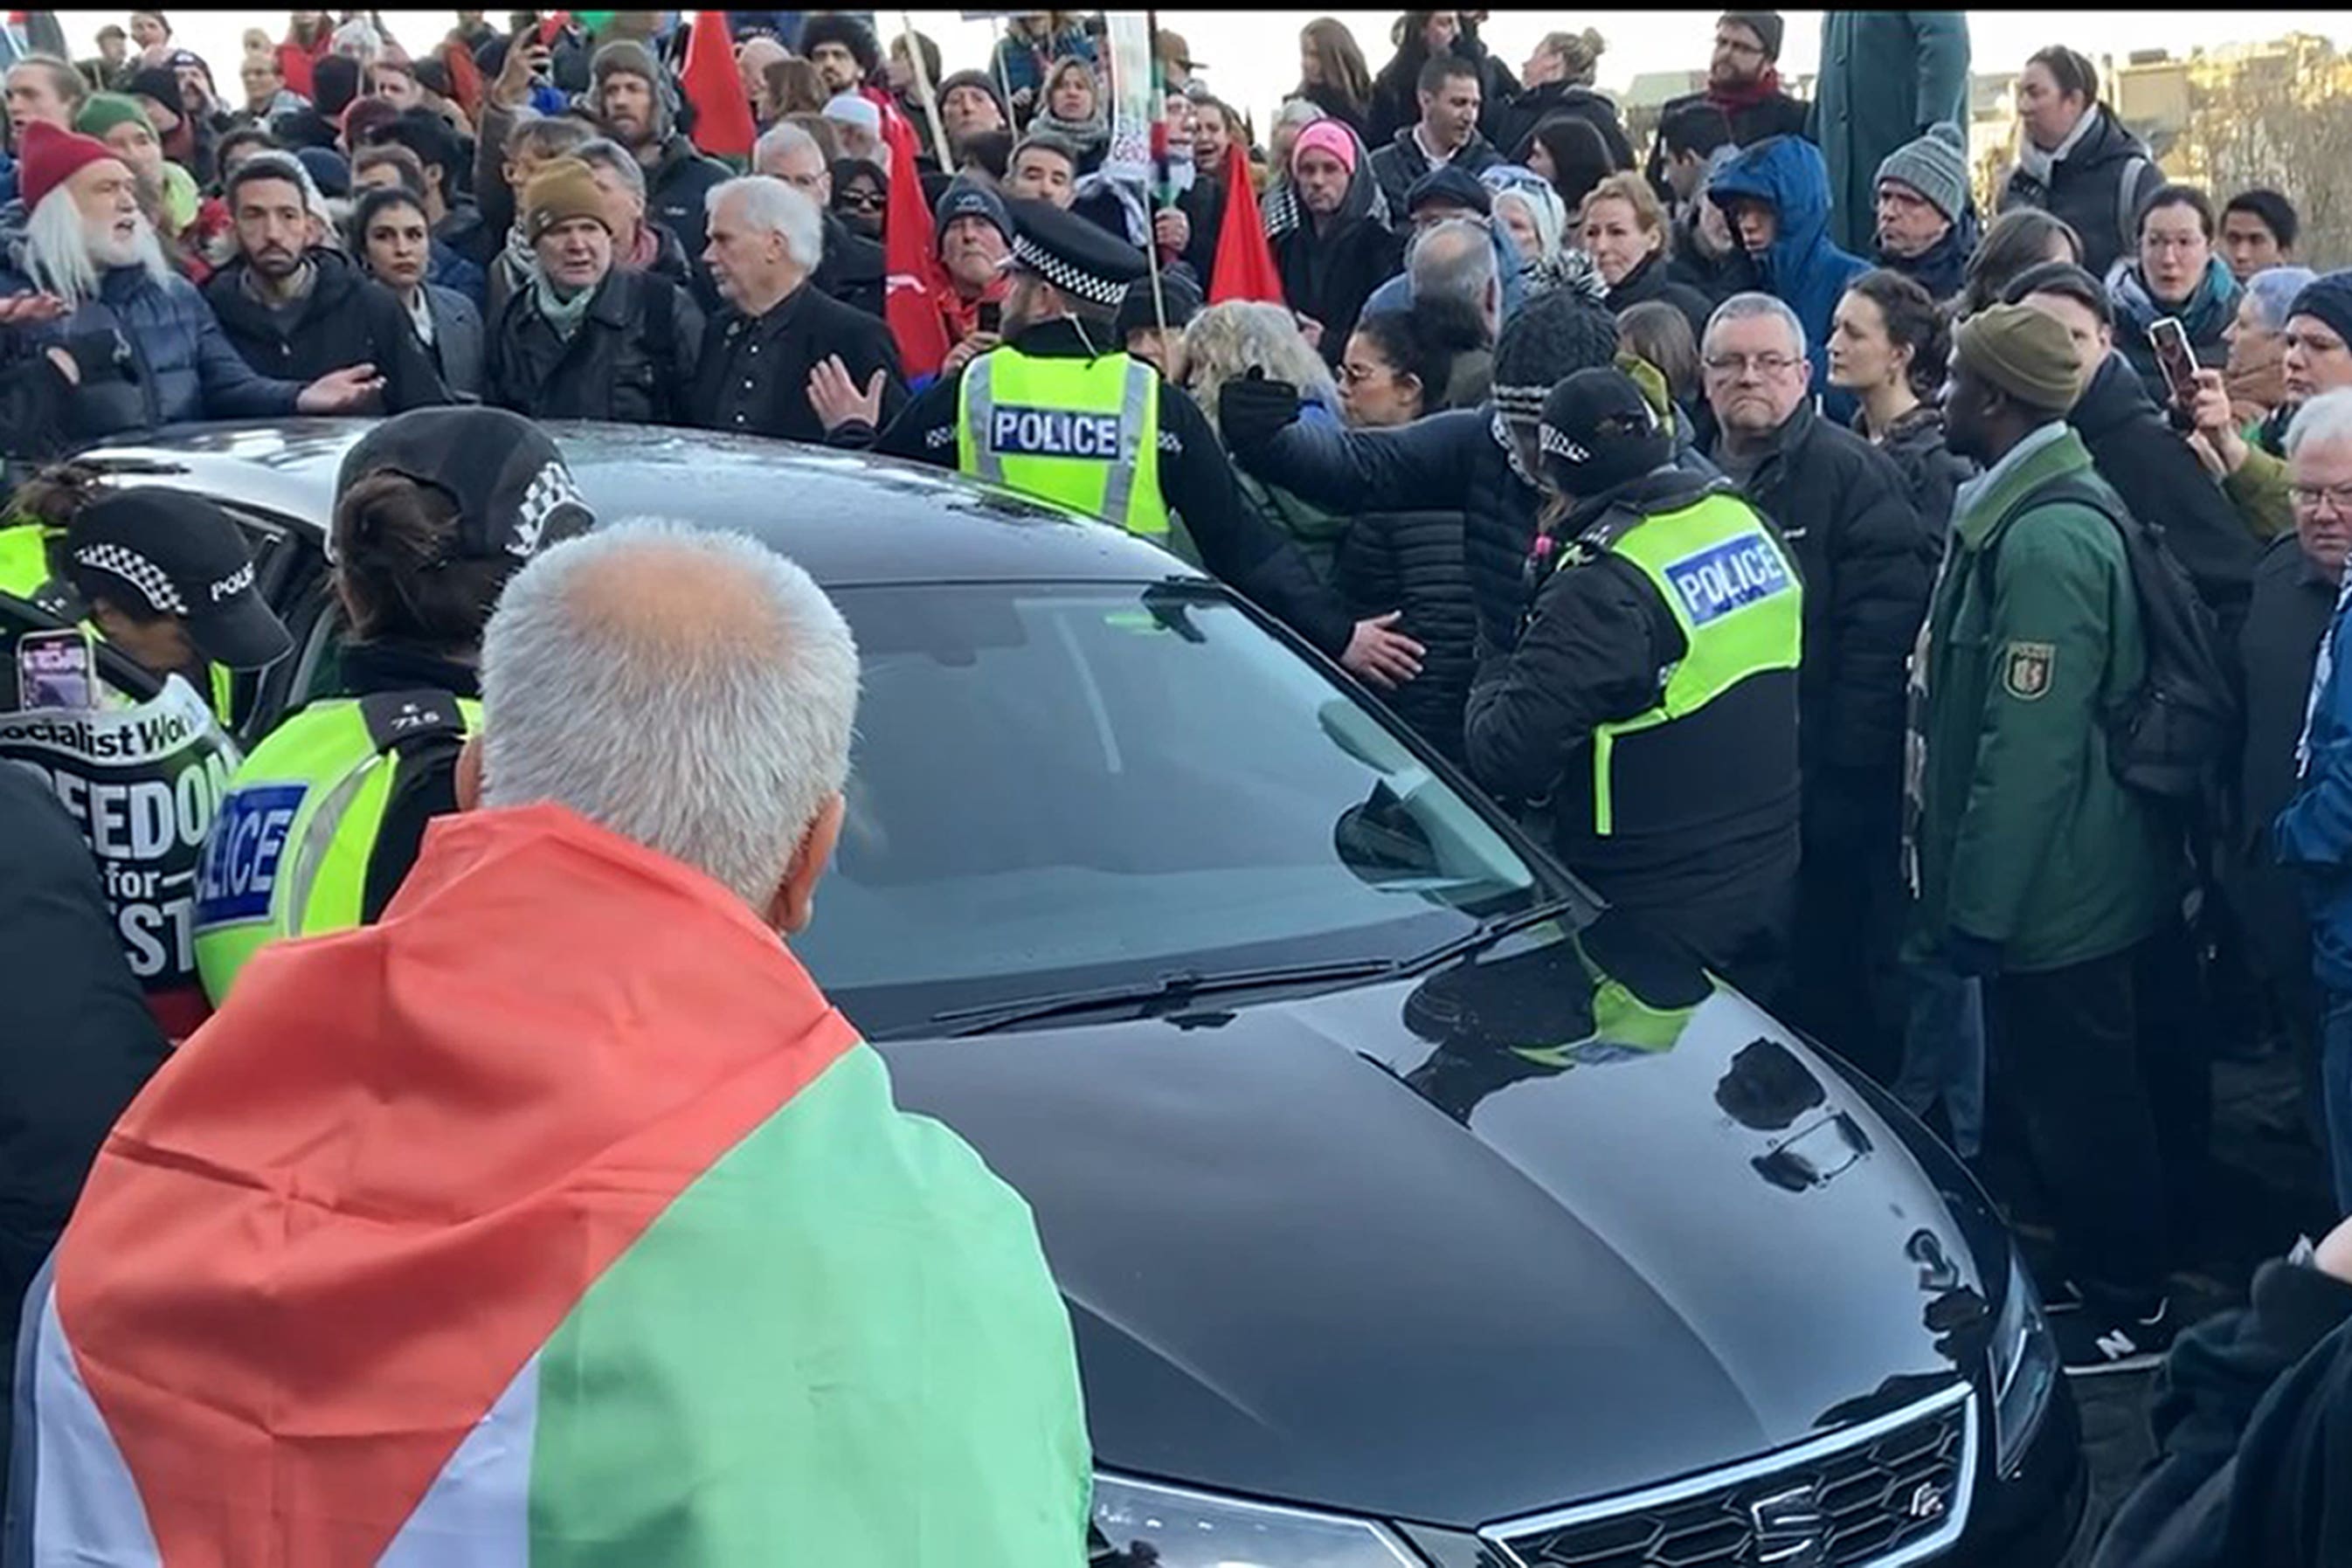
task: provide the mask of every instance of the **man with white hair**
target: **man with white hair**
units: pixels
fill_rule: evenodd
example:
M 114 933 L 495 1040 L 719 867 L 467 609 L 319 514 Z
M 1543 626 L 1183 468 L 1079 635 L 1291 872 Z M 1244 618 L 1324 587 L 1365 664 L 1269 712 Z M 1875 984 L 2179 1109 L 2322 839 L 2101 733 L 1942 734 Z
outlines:
M 830 166 L 816 139 L 803 127 L 786 121 L 769 128 L 758 140 L 754 150 L 752 172 L 779 179 L 796 189 L 818 209 L 822 228 L 822 260 L 814 277 L 819 291 L 880 319 L 886 314 L 887 268 L 882 246 L 874 240 L 852 233 L 832 210 L 833 184 Z
M 896 1109 L 888 1071 L 792 955 L 843 825 L 859 663 L 848 625 L 804 571 L 746 538 L 645 520 L 553 545 L 508 582 L 482 649 L 487 728 L 459 762 L 459 815 L 440 819 L 381 924 L 262 951 L 173 1074 L 150 1085 L 101 1155 L 28 1312 L 17 1420 L 40 1458 L 8 1560 L 275 1562 L 620 1560 L 687 1567 L 855 1568 L 938 1561 L 990 1568 L 1081 1562 L 1088 1528 L 1090 1463 L 1071 1327 L 1025 1206 L 952 1131 Z M 264 1083 L 268 1115 L 235 1113 Z
M 1768 293 L 1743 293 L 1725 301 L 1709 321 L 1703 348 L 1704 387 L 1722 434 L 1709 455 L 1781 528 L 1807 585 L 1800 685 L 1804 784 L 1804 848 L 1797 930 L 1793 1020 L 1886 1082 L 1896 1071 L 1903 1003 L 1895 946 L 1902 899 L 1898 875 L 1907 661 L 1927 605 L 1938 545 L 1918 517 L 1898 468 L 1864 438 L 1814 413 L 1804 329 L 1790 306 Z
M 2277 861 L 2299 874 L 2311 923 L 2313 967 L 2324 995 L 2321 1064 L 2325 1121 L 2339 1209 L 2352 1194 L 2352 685 L 2347 678 L 2346 598 L 2337 587 L 2332 622 L 2320 642 L 2308 691 L 2305 726 L 2295 749 L 2300 787 L 2276 824 Z M 2352 523 L 2352 390 L 2337 390 L 2307 400 L 2290 424 L 2285 441 L 2299 549 L 2325 582 L 2340 585 Z
M 69 348 L 80 385 L 64 410 L 69 436 L 82 441 L 190 420 L 347 412 L 357 409 L 381 389 L 373 365 L 351 365 L 305 382 L 270 379 L 252 370 L 229 342 L 195 287 L 169 268 L 154 229 L 140 211 L 132 171 L 101 141 L 34 120 L 24 128 L 19 185 L 29 215 L 17 267 L 0 267 L 0 298 L 35 291 L 58 299 L 47 320 L 5 328 L 36 346 Z
M 815 365 L 836 357 L 859 387 L 878 387 L 886 421 L 904 406 L 908 396 L 894 340 L 883 320 L 829 298 L 813 283 L 822 260 L 822 212 L 803 192 L 782 179 L 754 174 L 720 183 L 709 195 L 709 241 L 703 257 L 726 303 L 706 327 L 698 374 L 687 405 L 690 423 L 718 430 L 814 442 L 826 440 L 826 427 L 811 404 L 808 383 Z

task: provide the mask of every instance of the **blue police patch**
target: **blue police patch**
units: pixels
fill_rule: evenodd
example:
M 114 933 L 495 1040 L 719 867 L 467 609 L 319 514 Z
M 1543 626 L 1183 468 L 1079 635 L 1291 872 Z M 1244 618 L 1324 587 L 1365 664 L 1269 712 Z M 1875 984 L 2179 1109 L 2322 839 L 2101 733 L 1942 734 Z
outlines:
M 1761 534 L 1748 533 L 1665 566 L 1664 572 L 1694 625 L 1704 625 L 1728 613 L 1788 590 L 1792 585 L 1780 556 Z
M 988 445 L 998 455 L 1114 460 L 1119 455 L 1120 418 L 1117 413 L 1093 413 L 1059 409 L 998 404 L 991 413 Z
M 263 919 L 268 915 L 278 874 L 288 846 L 288 837 L 309 788 L 303 783 L 239 786 L 226 799 L 208 834 L 199 869 L 194 919 L 199 927 Z

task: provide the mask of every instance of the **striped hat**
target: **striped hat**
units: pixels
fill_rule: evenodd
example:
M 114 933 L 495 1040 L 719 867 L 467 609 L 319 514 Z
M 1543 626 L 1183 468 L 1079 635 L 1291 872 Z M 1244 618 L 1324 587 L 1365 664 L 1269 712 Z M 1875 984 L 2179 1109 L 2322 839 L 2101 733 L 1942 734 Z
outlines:
M 1141 251 L 1086 219 L 1042 202 L 1017 199 L 1007 204 L 1014 223 L 1011 256 L 1016 267 L 1039 277 L 1061 291 L 1113 310 L 1123 301 L 1129 285 L 1148 276 L 1149 265 Z

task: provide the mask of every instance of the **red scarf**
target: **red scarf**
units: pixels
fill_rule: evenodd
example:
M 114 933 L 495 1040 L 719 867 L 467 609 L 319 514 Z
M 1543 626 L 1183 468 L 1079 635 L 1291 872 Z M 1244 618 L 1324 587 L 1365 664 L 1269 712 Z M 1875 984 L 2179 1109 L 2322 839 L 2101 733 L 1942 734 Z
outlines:
M 1780 84 L 1775 66 L 1768 65 L 1754 82 L 1721 87 L 1710 81 L 1706 93 L 1706 100 L 1728 114 L 1752 108 L 1761 102 L 1780 94 Z

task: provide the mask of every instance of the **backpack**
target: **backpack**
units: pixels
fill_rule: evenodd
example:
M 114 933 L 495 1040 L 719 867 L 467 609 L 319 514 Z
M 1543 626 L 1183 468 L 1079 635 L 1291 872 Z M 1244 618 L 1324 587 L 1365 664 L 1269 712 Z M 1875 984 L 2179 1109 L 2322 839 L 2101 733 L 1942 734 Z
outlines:
M 2028 494 L 2002 517 L 2000 528 L 2030 508 L 2054 499 L 2072 502 L 2099 512 L 2117 530 L 2142 617 L 2147 668 L 2139 686 L 2116 702 L 2104 716 L 2110 769 L 2125 787 L 2178 807 L 2196 810 L 2219 798 L 2234 754 L 2240 724 L 2240 704 L 2219 655 L 2219 622 L 2165 541 L 2162 527 L 2137 518 L 2105 486 L 2072 476 Z

